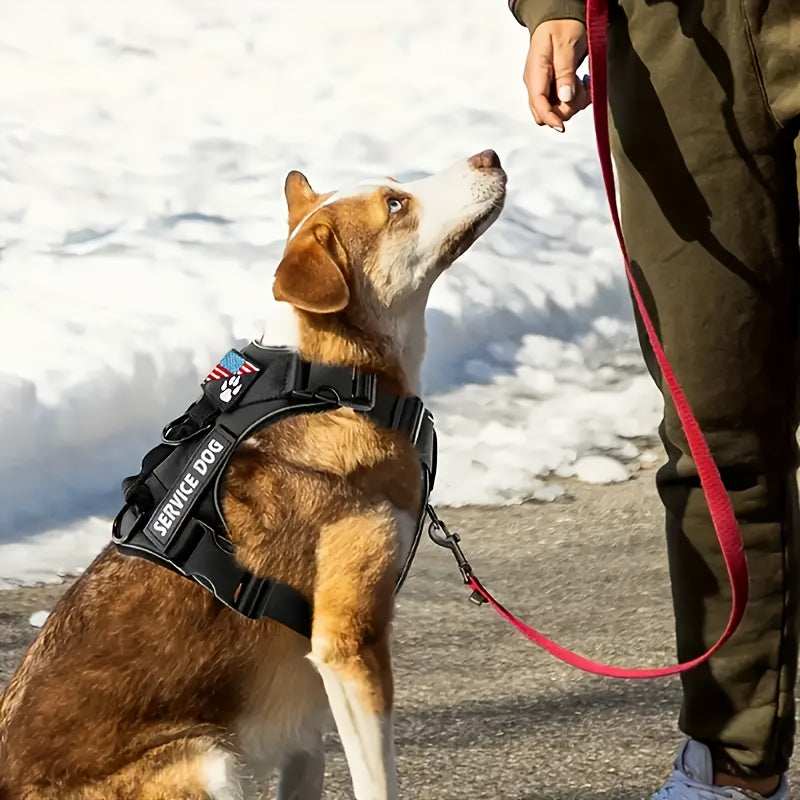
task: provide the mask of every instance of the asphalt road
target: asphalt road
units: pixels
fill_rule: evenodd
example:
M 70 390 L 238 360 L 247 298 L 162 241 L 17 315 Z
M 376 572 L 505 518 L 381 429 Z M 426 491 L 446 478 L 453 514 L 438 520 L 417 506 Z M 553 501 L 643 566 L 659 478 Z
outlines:
M 426 800 L 526 800 L 606 797 L 627 800 L 647 797 L 670 772 L 673 753 L 681 737 L 675 722 L 681 695 L 677 679 L 637 682 L 603 679 L 579 673 L 537 650 L 488 609 L 470 604 L 451 555 L 425 540 L 398 603 L 395 656 L 397 699 L 396 734 L 402 797 Z M 622 485 L 599 487 L 571 484 L 569 497 L 553 504 L 440 510 L 442 517 L 462 535 L 464 547 L 477 575 L 507 606 L 547 633 L 588 656 L 630 666 L 664 664 L 672 660 L 672 625 L 660 513 L 649 473 Z M 36 631 L 27 624 L 31 612 L 52 606 L 63 588 L 49 587 L 0 592 L 0 686 L 4 683 Z M 326 798 L 352 798 L 345 764 L 336 736 L 330 737 Z M 795 785 L 800 785 L 800 771 L 794 770 Z

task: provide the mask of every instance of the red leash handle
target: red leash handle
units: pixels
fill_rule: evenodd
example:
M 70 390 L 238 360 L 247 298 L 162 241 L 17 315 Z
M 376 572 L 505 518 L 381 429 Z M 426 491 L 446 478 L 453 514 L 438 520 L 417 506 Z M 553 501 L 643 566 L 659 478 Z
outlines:
M 726 627 L 717 642 L 704 654 L 688 662 L 660 668 L 632 669 L 603 664 L 581 656 L 563 647 L 519 620 L 492 597 L 471 572 L 465 576 L 468 587 L 481 596 L 505 619 L 534 643 L 565 663 L 587 672 L 609 677 L 635 679 L 663 677 L 685 672 L 704 662 L 722 647 L 738 627 L 747 605 L 749 578 L 742 540 L 731 504 L 717 468 L 680 384 L 663 349 L 632 272 L 617 207 L 615 182 L 610 151 L 607 87 L 607 44 L 608 0 L 587 0 L 587 25 L 592 104 L 599 157 L 610 210 L 624 260 L 628 281 L 651 345 L 677 411 L 706 497 L 715 531 L 721 548 L 732 591 L 732 608 Z

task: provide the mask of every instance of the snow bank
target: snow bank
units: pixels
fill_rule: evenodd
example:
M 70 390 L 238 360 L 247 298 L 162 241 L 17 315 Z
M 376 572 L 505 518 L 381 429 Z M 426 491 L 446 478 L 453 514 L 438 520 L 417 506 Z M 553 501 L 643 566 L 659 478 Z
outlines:
M 15 8 L 0 31 L 0 71 L 19 79 L 3 81 L 0 143 L 0 413 L 5 437 L 0 469 L 0 582 L 44 580 L 83 567 L 109 534 L 104 518 L 119 506 L 119 479 L 133 471 L 163 425 L 194 398 L 199 380 L 222 352 L 260 333 L 270 281 L 285 237 L 284 175 L 301 168 L 320 190 L 380 173 L 413 178 L 490 146 L 498 151 L 510 176 L 507 208 L 499 221 L 435 288 L 428 317 L 429 353 L 423 378 L 440 428 L 441 468 L 436 498 L 440 503 L 509 502 L 555 494 L 546 476 L 583 474 L 578 459 L 598 453 L 614 460 L 590 470 L 593 480 L 611 479 L 636 466 L 638 451 L 631 440 L 654 432 L 659 402 L 638 358 L 620 260 L 602 194 L 589 115 L 579 117 L 562 136 L 531 124 L 520 78 L 527 36 L 496 0 L 380 4 L 365 0 L 304 2 L 146 0 L 130 5 L 89 2 L 56 5 L 35 1 Z

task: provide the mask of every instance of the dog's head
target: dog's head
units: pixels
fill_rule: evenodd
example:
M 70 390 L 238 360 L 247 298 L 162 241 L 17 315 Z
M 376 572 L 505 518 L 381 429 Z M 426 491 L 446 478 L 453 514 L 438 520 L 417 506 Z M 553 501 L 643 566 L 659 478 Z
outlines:
M 402 183 L 389 179 L 365 183 L 351 189 L 318 195 L 300 172 L 290 172 L 285 183 L 290 233 L 284 255 L 276 271 L 273 292 L 276 299 L 293 305 L 300 323 L 300 347 L 306 357 L 333 363 L 345 363 L 397 376 L 406 387 L 416 388 L 424 350 L 424 312 L 430 287 L 443 270 L 468 249 L 499 215 L 505 198 L 506 176 L 494 151 L 485 151 L 425 179 Z

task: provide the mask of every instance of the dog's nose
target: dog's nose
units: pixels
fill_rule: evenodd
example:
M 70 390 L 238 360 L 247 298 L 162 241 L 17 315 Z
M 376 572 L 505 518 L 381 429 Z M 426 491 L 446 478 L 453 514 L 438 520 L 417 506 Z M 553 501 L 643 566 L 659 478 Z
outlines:
M 501 162 L 496 152 L 490 148 L 472 156 L 468 159 L 468 163 L 472 168 L 479 169 L 496 169 L 501 167 Z

